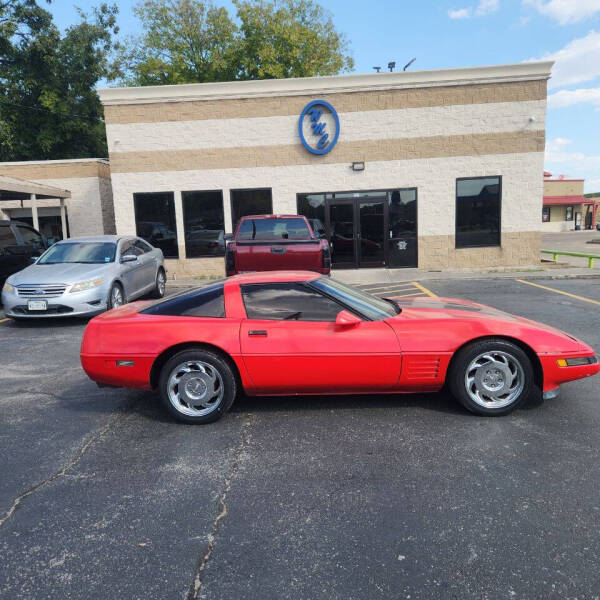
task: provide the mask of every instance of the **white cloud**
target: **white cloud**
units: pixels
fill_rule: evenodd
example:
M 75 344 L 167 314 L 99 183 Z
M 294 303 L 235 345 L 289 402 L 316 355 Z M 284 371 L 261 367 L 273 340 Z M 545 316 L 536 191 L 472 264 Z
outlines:
M 594 80 L 600 76 L 600 33 L 591 30 L 585 37 L 574 39 L 561 49 L 556 52 L 546 54 L 540 57 L 530 60 L 554 60 L 555 64 L 552 70 L 552 77 L 547 85 L 550 89 Z
M 465 19 L 470 17 L 471 15 L 471 9 L 469 8 L 463 8 L 461 9 L 453 10 L 449 10 L 448 12 L 448 16 L 452 19 Z
M 475 8 L 469 7 L 448 11 L 448 16 L 452 19 L 467 19 L 474 15 L 478 17 L 484 16 L 496 12 L 499 8 L 499 0 L 480 0 Z
M 553 19 L 562 25 L 579 22 L 594 15 L 600 11 L 600 0 L 523 0 L 523 4 L 534 7 L 540 13 Z
M 552 108 L 558 108 L 571 106 L 575 104 L 590 104 L 596 107 L 596 110 L 600 110 L 600 87 L 595 88 L 583 88 L 572 90 L 561 90 L 548 96 L 548 106 Z
M 570 177 L 579 177 L 587 180 L 585 184 L 586 191 L 594 191 L 596 179 L 587 179 L 586 174 L 592 173 L 595 175 L 600 167 L 600 155 L 587 155 L 581 152 L 574 151 L 570 152 L 568 146 L 572 145 L 572 140 L 558 137 L 548 141 L 546 145 L 545 160 L 545 168 L 555 174 L 565 173 Z
M 480 0 L 478 5 L 475 11 L 476 16 L 484 16 L 491 13 L 496 12 L 499 8 L 499 0 Z
M 527 25 L 530 22 L 531 18 L 530 16 L 524 16 L 520 17 L 518 25 L 522 27 Z

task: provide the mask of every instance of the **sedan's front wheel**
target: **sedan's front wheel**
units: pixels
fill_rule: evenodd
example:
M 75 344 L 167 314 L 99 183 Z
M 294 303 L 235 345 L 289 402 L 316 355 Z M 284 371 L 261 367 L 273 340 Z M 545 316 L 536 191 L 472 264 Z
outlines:
M 470 411 L 479 415 L 494 416 L 508 414 L 529 396 L 534 386 L 534 373 L 530 360 L 523 350 L 513 343 L 499 339 L 491 339 L 472 343 L 461 349 L 453 359 L 448 376 L 448 385 L 454 397 Z
M 123 305 L 125 302 L 124 294 L 122 286 L 118 283 L 114 283 L 111 287 L 109 294 L 108 305 L 109 310 Z
M 237 382 L 232 368 L 224 358 L 207 350 L 183 350 L 171 358 L 162 368 L 159 380 L 159 387 L 163 404 L 171 414 L 180 421 L 188 423 L 209 423 L 217 420 L 231 407 L 237 392 Z

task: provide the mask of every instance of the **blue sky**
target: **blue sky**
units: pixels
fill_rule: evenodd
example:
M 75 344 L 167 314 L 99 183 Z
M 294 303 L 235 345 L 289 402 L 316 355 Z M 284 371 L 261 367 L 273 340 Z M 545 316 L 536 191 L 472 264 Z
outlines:
M 410 70 L 511 63 L 534 59 L 555 60 L 556 64 L 549 85 L 547 129 L 546 169 L 555 175 L 564 174 L 569 177 L 586 179 L 586 192 L 600 191 L 600 0 L 450 0 L 411 2 L 375 0 L 321 0 L 321 4 L 331 12 L 338 29 L 346 34 L 351 46 L 356 72 L 370 72 L 375 65 L 385 67 L 389 61 L 395 61 L 399 69 L 412 58 L 417 57 Z M 86 1 L 56 0 L 49 6 L 59 27 L 64 28 L 78 19 L 74 5 L 85 10 L 97 3 Z M 131 12 L 137 0 L 119 0 L 121 32 L 126 35 L 139 33 L 141 26 Z M 230 2 L 216 2 L 227 7 L 234 13 Z

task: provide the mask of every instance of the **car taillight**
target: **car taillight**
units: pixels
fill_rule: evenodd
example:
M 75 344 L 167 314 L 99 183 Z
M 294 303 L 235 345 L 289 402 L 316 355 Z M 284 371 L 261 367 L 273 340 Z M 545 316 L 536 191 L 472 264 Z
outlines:
M 225 262 L 226 270 L 227 275 L 233 274 L 235 271 L 235 254 L 233 244 L 228 244 L 226 248 L 225 258 Z
M 329 244 L 325 242 L 322 247 L 322 265 L 323 269 L 330 269 L 331 265 L 331 256 Z

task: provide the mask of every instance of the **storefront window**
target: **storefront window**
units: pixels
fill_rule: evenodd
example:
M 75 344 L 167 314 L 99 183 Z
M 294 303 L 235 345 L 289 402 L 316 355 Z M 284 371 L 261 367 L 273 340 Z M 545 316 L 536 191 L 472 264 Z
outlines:
M 62 232 L 62 223 L 60 215 L 40 215 L 38 218 L 40 232 L 46 239 L 46 240 L 50 246 L 63 239 Z M 15 217 L 14 220 L 23 222 L 33 227 L 33 217 Z M 69 228 L 68 215 L 65 208 L 65 216 L 67 231 L 67 237 L 70 237 Z
M 305 216 L 308 220 L 314 232 L 321 237 L 326 237 L 325 222 L 325 194 L 297 194 L 297 210 L 298 214 Z
M 188 258 L 207 256 L 223 256 L 225 251 L 224 228 L 224 217 L 222 191 L 196 191 L 182 192 L 182 196 L 186 254 Z
M 173 192 L 160 192 L 158 193 L 140 193 L 134 194 L 134 205 L 137 235 L 156 247 L 161 249 L 166 258 L 179 258 L 178 250 Z
M 568 221 L 573 221 L 573 206 L 566 206 L 565 211 L 565 220 Z
M 456 186 L 456 248 L 495 246 L 500 246 L 501 187 L 501 177 L 482 177 L 480 178 L 465 178 L 457 179 Z
M 550 206 L 545 206 L 543 207 L 542 216 L 542 222 L 549 222 L 550 220 Z
M 272 214 L 272 193 L 270 188 L 264 189 L 231 190 L 230 194 L 232 215 L 233 229 L 235 229 L 240 218 L 249 215 Z

